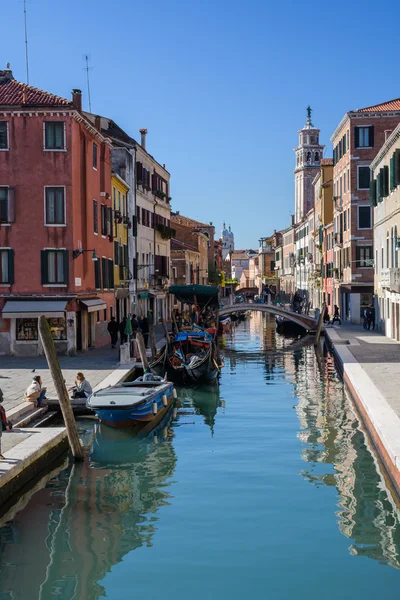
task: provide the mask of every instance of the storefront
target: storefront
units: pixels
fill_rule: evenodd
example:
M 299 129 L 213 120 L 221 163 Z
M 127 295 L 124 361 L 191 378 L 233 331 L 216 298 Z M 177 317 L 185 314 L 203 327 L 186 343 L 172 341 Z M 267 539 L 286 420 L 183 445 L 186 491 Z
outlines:
M 21 356 L 32 356 L 44 354 L 39 336 L 38 325 L 39 316 L 43 315 L 47 318 L 55 345 L 58 353 L 67 354 L 69 349 L 68 334 L 68 321 L 67 300 L 7 300 L 2 311 L 2 346 L 7 351 L 3 352 Z
M 110 317 L 107 313 L 107 304 L 104 300 L 97 298 L 79 299 L 78 303 L 79 309 L 76 313 L 76 331 L 75 335 L 76 341 L 76 351 L 85 351 L 93 347 L 104 345 L 104 338 L 108 341 L 107 324 Z

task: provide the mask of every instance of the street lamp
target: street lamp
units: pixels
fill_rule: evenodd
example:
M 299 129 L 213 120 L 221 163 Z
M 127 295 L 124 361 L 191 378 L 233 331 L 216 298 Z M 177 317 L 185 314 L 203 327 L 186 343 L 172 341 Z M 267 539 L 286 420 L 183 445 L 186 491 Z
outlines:
M 79 257 L 82 254 L 86 252 L 92 252 L 92 261 L 97 261 L 99 260 L 94 249 L 92 250 L 76 249 L 78 250 L 73 250 L 72 257 L 73 255 L 73 259 L 75 259 Z

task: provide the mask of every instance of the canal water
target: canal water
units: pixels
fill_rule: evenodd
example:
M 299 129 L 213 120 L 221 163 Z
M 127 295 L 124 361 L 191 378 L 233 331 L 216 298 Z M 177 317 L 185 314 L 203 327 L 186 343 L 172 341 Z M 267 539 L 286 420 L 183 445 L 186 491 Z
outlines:
M 273 321 L 255 315 L 228 335 L 224 346 L 225 362 L 219 388 L 179 389 L 180 408 L 148 436 L 139 438 L 102 427 L 87 419 L 80 422 L 80 432 L 88 448 L 85 463 L 63 469 L 0 529 L 0 599 L 29 600 L 166 599 L 181 600 L 225 599 L 320 600 L 397 597 L 400 584 L 400 516 L 357 421 L 329 355 L 316 356 L 313 347 L 304 347 L 302 340 L 285 340 L 276 334 Z

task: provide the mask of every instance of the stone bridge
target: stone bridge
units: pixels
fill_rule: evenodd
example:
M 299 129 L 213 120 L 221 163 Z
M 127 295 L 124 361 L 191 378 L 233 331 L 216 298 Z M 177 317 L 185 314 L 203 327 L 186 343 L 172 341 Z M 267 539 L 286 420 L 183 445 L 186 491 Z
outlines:
M 317 328 L 318 322 L 314 317 L 296 313 L 286 308 L 280 306 L 276 306 L 272 304 L 252 303 L 241 303 L 239 304 L 235 304 L 224 306 L 219 312 L 220 317 L 240 312 L 255 311 L 277 315 L 288 319 L 302 327 L 308 331 L 315 332 Z

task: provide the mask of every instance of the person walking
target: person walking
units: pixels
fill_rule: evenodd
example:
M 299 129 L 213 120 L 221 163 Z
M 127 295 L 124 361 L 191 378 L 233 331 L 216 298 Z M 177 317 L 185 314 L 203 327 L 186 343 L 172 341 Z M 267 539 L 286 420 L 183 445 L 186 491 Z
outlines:
M 139 322 L 139 324 L 144 340 L 145 345 L 146 349 L 148 347 L 149 333 L 149 323 L 147 317 L 142 317 Z
M 370 310 L 370 322 L 372 327 L 372 331 L 375 331 L 375 324 L 376 314 L 374 305 L 371 305 Z
M 126 328 L 127 319 L 125 315 L 122 320 L 119 324 L 120 341 L 121 345 L 125 343 L 127 340 L 127 336 L 125 332 Z
M 366 307 L 363 311 L 363 329 L 366 330 L 367 330 L 368 326 L 368 312 Z
M 337 305 L 334 305 L 334 315 L 332 321 L 332 326 L 337 320 L 340 326 L 341 324 L 341 322 L 339 308 Z
M 330 319 L 328 306 L 325 306 L 324 314 L 323 319 L 323 323 L 326 324 L 330 322 Z
M 133 314 L 131 318 L 132 333 L 132 337 L 135 338 L 136 336 L 136 334 L 139 329 L 139 322 L 136 315 L 137 314 Z
M 111 317 L 111 319 L 109 323 L 108 324 L 107 329 L 110 335 L 111 339 L 111 347 L 114 349 L 118 341 L 118 336 L 119 328 L 118 324 L 115 319 L 115 317 Z

